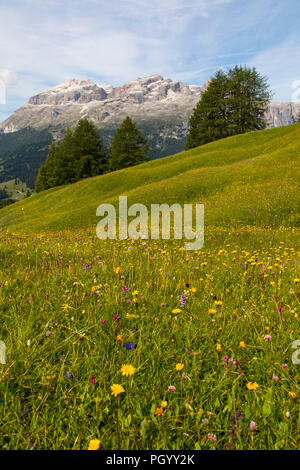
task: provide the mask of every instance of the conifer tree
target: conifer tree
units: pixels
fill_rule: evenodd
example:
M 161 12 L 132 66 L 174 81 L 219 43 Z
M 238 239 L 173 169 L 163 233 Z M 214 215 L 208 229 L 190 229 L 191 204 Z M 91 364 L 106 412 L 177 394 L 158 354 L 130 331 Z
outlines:
M 86 119 L 83 119 L 78 122 L 73 134 L 73 146 L 72 155 L 73 159 L 76 163 L 75 172 L 75 178 L 78 179 L 85 178 L 98 175 L 103 173 L 105 169 L 105 154 L 101 138 L 94 124 Z
M 115 134 L 110 143 L 108 155 L 108 161 L 109 169 L 113 171 L 142 163 L 150 159 L 147 155 L 149 148 L 147 141 L 143 136 L 133 121 L 127 116 Z
M 83 119 L 78 122 L 73 132 L 70 128 L 67 128 L 65 135 L 59 145 L 52 142 L 48 156 L 44 165 L 40 168 L 36 182 L 36 191 L 39 192 L 56 186 L 73 183 L 80 179 L 98 175 L 104 172 L 105 168 L 105 153 L 100 135 L 94 124 L 85 119 Z
M 242 134 L 246 132 L 264 129 L 267 124 L 265 115 L 272 95 L 270 93 L 266 78 L 260 75 L 255 68 L 250 68 L 237 66 L 227 72 L 228 82 L 228 97 L 227 101 L 228 107 L 228 127 L 230 135 Z
M 37 193 L 38 192 L 48 189 L 56 185 L 55 179 L 56 175 L 56 171 L 58 163 L 57 161 L 58 157 L 58 149 L 55 142 L 53 141 L 50 146 L 49 153 L 45 163 L 40 167 L 36 181 L 35 189 Z
M 226 101 L 228 97 L 228 92 L 227 85 L 228 81 L 225 73 L 221 70 L 216 73 L 215 77 L 211 79 L 208 89 L 203 94 L 201 99 L 195 108 L 190 120 L 189 132 L 187 137 L 186 150 L 215 140 L 217 140 L 228 136 L 227 121 Z
M 73 131 L 68 127 L 64 136 L 58 147 L 57 155 L 54 166 L 53 186 L 57 186 L 71 183 L 76 181 L 76 164 L 74 154 L 73 135 Z
M 227 72 L 218 71 L 211 80 L 207 89 L 203 94 L 190 119 L 190 123 L 189 132 L 187 138 L 186 149 L 192 148 L 200 145 L 226 137 L 250 131 L 263 129 L 267 126 L 266 117 L 266 112 L 272 95 L 271 94 L 266 79 L 259 74 L 254 67 L 252 69 L 245 67 L 237 66 Z

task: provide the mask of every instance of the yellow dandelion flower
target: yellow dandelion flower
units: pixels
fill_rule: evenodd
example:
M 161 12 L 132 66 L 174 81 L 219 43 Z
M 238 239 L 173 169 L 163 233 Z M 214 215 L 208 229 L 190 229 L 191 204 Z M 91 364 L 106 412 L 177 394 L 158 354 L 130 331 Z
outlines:
M 121 274 L 122 272 L 122 268 L 121 267 L 117 267 L 115 270 L 116 275 L 117 274 Z
M 210 308 L 209 311 L 210 314 L 214 314 L 218 311 L 216 309 Z
M 162 401 L 160 405 L 162 409 L 163 408 L 166 408 L 168 405 L 167 401 Z
M 120 394 L 124 392 L 125 392 L 125 391 L 122 385 L 118 384 L 113 384 L 111 387 L 112 395 L 114 395 L 116 397 Z
M 177 314 L 181 312 L 181 309 L 177 308 L 175 309 L 173 309 L 172 312 L 173 314 Z
M 67 304 L 63 304 L 62 307 L 63 311 L 67 312 L 70 308 L 71 310 L 71 307 Z
M 132 296 L 137 296 L 138 295 L 138 291 L 136 289 L 132 294 Z
M 294 399 L 297 397 L 296 393 L 294 392 L 289 392 L 289 396 Z
M 221 344 L 219 343 L 217 343 L 216 348 L 217 351 L 220 352 L 222 348 Z
M 96 439 L 93 439 L 89 442 L 88 446 L 88 450 L 98 450 L 100 446 L 100 440 Z
M 123 376 L 130 376 L 134 374 L 135 370 L 135 368 L 131 365 L 124 364 L 121 368 L 121 372 Z
M 257 390 L 259 388 L 259 384 L 255 382 L 248 382 L 247 385 L 248 390 Z
M 193 293 L 197 292 L 197 288 L 194 288 L 194 287 L 190 289 L 190 292 Z
M 183 370 L 184 366 L 185 365 L 181 363 L 177 363 L 176 366 L 176 370 L 179 371 Z
M 296 278 L 292 281 L 295 283 L 299 283 L 300 281 L 300 279 L 298 278 Z
M 122 335 L 120 334 L 119 335 L 118 334 L 116 338 L 118 341 L 122 341 Z
M 223 302 L 221 301 L 217 301 L 217 299 L 214 303 L 215 306 L 222 306 L 223 304 Z
M 246 348 L 246 343 L 243 341 L 240 342 L 240 347 L 242 348 Z

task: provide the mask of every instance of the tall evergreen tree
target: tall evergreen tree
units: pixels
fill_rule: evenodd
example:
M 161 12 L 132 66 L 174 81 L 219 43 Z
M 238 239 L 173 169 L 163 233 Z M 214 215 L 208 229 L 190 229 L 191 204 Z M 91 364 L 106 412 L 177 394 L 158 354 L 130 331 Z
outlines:
M 98 175 L 104 172 L 106 164 L 105 157 L 105 153 L 101 138 L 94 124 L 86 119 L 83 119 L 78 122 L 73 134 L 73 158 L 76 163 L 75 174 L 75 178 L 79 179 Z
M 55 179 L 56 177 L 56 171 L 58 164 L 57 159 L 58 161 L 58 149 L 56 143 L 53 141 L 51 142 L 49 153 L 45 163 L 40 167 L 36 181 L 35 189 L 37 193 L 38 192 L 48 189 L 56 185 Z
M 266 79 L 259 74 L 254 67 L 253 69 L 237 66 L 233 69 L 230 69 L 228 72 L 218 71 L 211 80 L 207 89 L 203 94 L 190 119 L 190 124 L 186 147 L 187 149 L 226 137 L 250 131 L 262 129 L 266 128 L 266 121 L 265 114 L 272 95 L 271 94 Z
M 100 135 L 94 124 L 85 119 L 81 119 L 78 123 L 74 130 L 67 128 L 65 135 L 58 146 L 53 142 L 50 147 L 49 154 L 44 165 L 40 168 L 36 183 L 36 191 L 38 192 L 56 186 L 73 183 L 80 179 L 98 175 L 104 172 L 105 166 L 105 153 Z
M 69 184 L 76 181 L 75 172 L 76 174 L 76 161 L 74 155 L 73 132 L 70 128 L 67 128 L 64 137 L 60 143 L 58 149 L 56 161 L 54 171 L 53 186 L 57 186 L 65 184 Z
M 264 129 L 267 124 L 265 115 L 272 95 L 269 90 L 266 78 L 260 75 L 255 68 L 250 68 L 237 66 L 233 69 L 229 70 L 227 75 L 228 79 L 228 126 L 230 135 L 241 134 L 246 132 Z
M 149 148 L 147 141 L 143 136 L 133 121 L 127 116 L 115 134 L 110 143 L 108 155 L 108 161 L 109 169 L 113 171 L 142 163 L 150 159 L 147 155 Z
M 216 74 L 211 80 L 208 88 L 203 94 L 201 99 L 195 108 L 190 120 L 189 132 L 187 138 L 186 148 L 188 149 L 216 140 L 223 138 L 228 136 L 226 101 L 228 98 L 228 82 L 226 74 L 220 70 Z

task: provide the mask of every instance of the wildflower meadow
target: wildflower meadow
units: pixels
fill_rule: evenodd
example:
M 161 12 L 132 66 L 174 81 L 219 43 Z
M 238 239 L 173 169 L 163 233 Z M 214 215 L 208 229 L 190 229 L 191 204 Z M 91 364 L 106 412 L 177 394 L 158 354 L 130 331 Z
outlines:
M 0 231 L 0 340 L 5 344 L 5 360 L 0 366 L 0 449 L 106 449 L 198 450 L 203 449 L 296 449 L 299 444 L 299 365 L 294 359 L 298 354 L 292 345 L 300 339 L 299 318 L 299 298 L 300 294 L 298 232 L 291 228 L 263 229 L 245 226 L 237 229 L 207 227 L 204 248 L 198 251 L 185 251 L 181 241 L 143 240 L 99 240 L 94 230 L 86 230 L 32 233 Z

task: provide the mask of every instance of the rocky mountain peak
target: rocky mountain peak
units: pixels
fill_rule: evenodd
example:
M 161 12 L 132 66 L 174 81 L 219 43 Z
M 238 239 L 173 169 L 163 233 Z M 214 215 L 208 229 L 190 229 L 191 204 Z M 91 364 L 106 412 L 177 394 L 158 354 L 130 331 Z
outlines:
M 30 98 L 28 102 L 29 105 L 62 105 L 70 103 L 87 103 L 94 100 L 99 101 L 105 99 L 107 95 L 106 91 L 90 80 L 83 80 L 71 79 L 57 86 L 48 89 L 41 93 Z
M 170 129 L 164 138 L 169 139 L 182 139 L 187 131 L 189 118 L 194 108 L 209 85 L 209 80 L 201 86 L 197 85 L 189 85 L 183 82 L 164 78 L 158 74 L 153 74 L 145 77 L 141 77 L 116 87 L 106 84 L 97 84 L 90 80 L 79 80 L 74 78 L 54 87 L 48 89 L 30 98 L 27 104 L 16 111 L 7 120 L 0 124 L 0 132 L 9 133 L 28 127 L 39 129 L 53 129 L 57 132 L 77 123 L 80 118 L 87 118 L 93 121 L 98 128 L 106 128 L 115 129 L 128 114 L 138 123 L 155 122 L 160 125 L 163 121 L 165 127 Z M 295 121 L 295 117 L 300 110 L 300 104 L 288 103 L 271 103 L 267 116 L 270 127 L 290 124 Z

